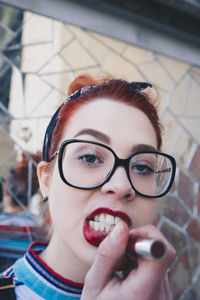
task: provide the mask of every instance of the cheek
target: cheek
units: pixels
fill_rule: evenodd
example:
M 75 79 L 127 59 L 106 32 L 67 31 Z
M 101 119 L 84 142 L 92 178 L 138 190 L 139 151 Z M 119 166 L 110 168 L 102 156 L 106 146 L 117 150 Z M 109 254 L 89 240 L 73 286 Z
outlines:
M 138 227 L 150 224 L 152 224 L 154 219 L 155 218 L 158 204 L 158 200 L 156 199 L 139 199 L 137 207 L 135 209 L 135 214 L 134 212 L 135 218 L 135 226 Z
M 70 193 L 68 192 L 68 188 L 60 178 L 58 173 L 55 169 L 52 175 L 51 180 L 49 184 L 49 208 L 53 227 L 61 225 L 67 218 L 68 220 L 69 213 L 72 212 L 72 206 L 71 208 L 72 201 L 70 201 Z
M 63 186 L 61 183 L 61 185 L 57 185 L 56 188 L 52 187 L 49 196 L 49 205 L 50 211 L 52 218 L 56 218 L 58 222 L 66 222 L 66 220 L 72 219 L 74 213 L 77 209 L 77 203 L 76 199 L 77 199 L 76 193 L 69 191 L 67 186 Z
M 69 230 L 71 233 L 76 227 L 79 231 L 83 222 L 85 205 L 87 205 L 87 200 L 89 197 L 89 193 L 85 191 L 84 193 L 82 190 L 75 189 L 65 184 L 60 178 L 57 170 L 55 170 L 50 184 L 49 195 L 49 208 L 53 226 L 54 230 L 59 231 L 63 230 L 64 231 Z

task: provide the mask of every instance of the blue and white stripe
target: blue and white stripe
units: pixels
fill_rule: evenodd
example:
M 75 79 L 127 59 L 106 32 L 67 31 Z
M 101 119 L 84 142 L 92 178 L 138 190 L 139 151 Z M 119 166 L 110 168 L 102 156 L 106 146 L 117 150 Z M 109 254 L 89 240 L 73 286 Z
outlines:
M 82 285 L 74 283 L 70 281 L 69 282 L 60 276 L 55 273 L 48 267 L 41 260 L 38 255 L 46 246 L 45 244 L 35 243 L 30 246 L 28 251 L 25 256 L 16 261 L 12 268 L 7 271 L 6 275 L 13 278 L 16 282 L 16 291 L 17 299 L 21 299 L 20 294 L 30 289 L 34 297 L 31 299 L 36 300 L 42 299 L 51 300 L 53 299 L 58 300 L 65 300 L 69 299 L 76 300 L 80 299 L 82 291 Z

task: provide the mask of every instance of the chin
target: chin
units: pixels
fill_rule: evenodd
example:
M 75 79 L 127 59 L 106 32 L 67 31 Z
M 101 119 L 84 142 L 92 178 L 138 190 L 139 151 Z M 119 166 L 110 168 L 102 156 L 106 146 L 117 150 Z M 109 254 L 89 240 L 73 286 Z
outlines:
M 88 270 L 89 269 L 93 263 L 98 249 L 97 247 L 90 245 L 86 240 L 86 247 L 85 245 L 84 250 L 81 251 L 82 257 L 82 261 L 84 261 L 85 265 L 87 265 Z

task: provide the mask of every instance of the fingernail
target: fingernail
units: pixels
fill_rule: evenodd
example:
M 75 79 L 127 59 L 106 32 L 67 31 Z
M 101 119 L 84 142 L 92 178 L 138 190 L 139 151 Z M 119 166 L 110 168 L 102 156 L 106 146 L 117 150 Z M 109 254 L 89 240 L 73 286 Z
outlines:
M 114 242 L 117 242 L 123 234 L 124 228 L 122 223 L 117 223 L 119 224 L 116 224 L 112 232 L 111 233 L 111 237 Z

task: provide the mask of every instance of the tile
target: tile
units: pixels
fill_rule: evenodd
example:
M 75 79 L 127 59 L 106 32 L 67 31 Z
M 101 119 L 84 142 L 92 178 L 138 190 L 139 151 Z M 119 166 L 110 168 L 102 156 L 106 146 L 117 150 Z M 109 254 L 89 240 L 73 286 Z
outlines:
M 168 240 L 175 248 L 178 256 L 181 254 L 184 249 L 186 245 L 185 237 L 185 233 L 183 233 L 182 228 L 178 226 L 173 226 L 169 223 L 167 223 L 167 219 L 163 224 L 161 228 L 161 232 L 165 235 Z
M 99 79 L 100 78 L 110 78 L 110 74 L 109 74 L 103 70 L 104 69 L 100 67 L 102 66 L 98 66 L 96 67 L 88 67 L 85 71 L 85 73 L 89 74 L 95 78 Z M 77 70 L 79 71 L 74 70 L 74 71 L 70 73 L 73 74 L 73 78 L 75 78 L 75 77 L 83 74 L 83 71 L 81 70 Z
M 158 104 L 159 102 L 158 108 L 159 116 L 161 120 L 162 123 L 162 119 L 165 112 L 168 106 L 168 97 L 169 97 L 168 93 L 162 90 L 160 90 L 156 92 L 158 92 L 157 98 L 158 96 Z
M 199 144 L 200 142 L 200 137 L 198 129 L 199 127 L 200 121 L 200 117 L 196 118 L 195 118 L 191 116 L 190 118 L 184 117 L 180 117 L 179 120 L 183 127 L 186 128 L 186 129 L 190 134 L 193 139 Z
M 33 111 L 31 114 L 31 115 L 33 118 L 37 116 L 37 117 L 41 117 L 48 116 L 46 117 L 53 115 L 53 114 L 61 103 L 63 102 L 66 97 L 62 93 L 55 89 L 51 89 L 53 90 L 50 90 L 38 104 L 39 105 L 35 106 Z
M 193 284 L 190 286 L 188 292 L 185 293 L 183 298 L 180 300 L 184 299 L 182 300 L 199 300 L 200 290 L 200 275 L 198 279 L 194 284 Z
M 35 146 L 35 141 L 37 134 L 37 122 L 36 120 L 28 119 L 16 119 L 12 121 L 10 125 L 10 135 L 15 142 L 17 142 L 17 145 L 21 147 L 27 151 L 31 151 L 32 152 L 37 151 L 36 147 Z
M 181 296 L 186 288 L 189 287 L 191 282 L 189 272 L 189 267 L 187 255 L 188 254 L 184 253 L 183 254 L 173 267 L 171 269 L 169 273 L 169 281 L 173 292 L 174 300 L 179 299 L 179 296 Z
M 25 116 L 24 105 L 24 77 L 22 72 L 16 66 L 12 66 L 12 75 L 10 85 L 9 105 L 9 111 L 14 118 L 18 118 L 23 117 Z M 17 94 L 17 98 L 16 96 Z
M 200 68 L 198 67 L 192 66 L 191 69 L 192 74 L 197 81 L 200 82 Z
M 32 74 L 27 74 L 25 77 L 25 86 L 26 86 L 24 95 L 26 100 L 24 104 L 25 108 L 24 106 L 25 115 L 30 117 L 34 115 L 41 115 L 41 103 L 46 96 L 50 93 L 51 89 L 51 87 L 44 82 L 38 75 Z M 48 112 L 46 111 L 45 115 Z M 32 92 L 34 89 L 34 93 Z
M 185 75 L 178 84 L 176 84 L 174 88 L 171 92 L 170 97 L 170 101 L 169 106 L 171 110 L 172 110 L 175 115 L 184 113 L 185 109 L 185 104 L 187 96 L 187 88 L 190 81 L 190 77 L 189 75 Z
M 200 216 L 200 186 L 199 184 L 198 195 L 197 202 L 197 206 L 198 216 Z
M 187 165 L 188 159 L 190 158 L 191 152 L 192 152 L 194 143 L 193 142 L 190 135 L 186 133 L 186 132 L 182 130 L 179 135 L 173 149 L 173 155 L 176 159 L 177 164 L 183 167 Z
M 194 240 L 200 243 L 200 220 L 194 219 L 192 219 L 187 228 L 187 231 Z
M 103 64 L 104 60 L 105 57 L 108 51 L 108 49 L 104 43 L 100 40 L 94 36 L 92 32 L 81 29 L 82 28 L 73 27 L 73 32 L 75 36 L 76 39 L 80 41 L 83 46 L 95 59 L 100 65 Z
M 170 76 L 169 75 L 163 67 L 160 62 L 156 60 L 157 61 L 155 61 L 141 65 L 139 67 L 141 71 L 146 77 L 149 81 L 157 87 L 169 92 L 174 87 L 174 83 Z
M 184 111 L 185 115 L 190 116 L 199 116 L 199 122 L 200 120 L 200 109 L 198 110 L 197 111 L 197 107 L 199 107 L 199 103 L 200 85 L 200 81 L 199 83 L 194 80 L 191 80 L 190 85 L 188 88 L 187 102 L 185 105 L 185 109 Z
M 67 95 L 67 91 L 68 87 L 71 82 L 71 76 L 70 72 L 65 72 L 63 73 L 58 73 L 60 74 L 55 73 L 47 75 L 42 75 L 41 78 L 52 87 L 58 90 L 64 94 L 66 97 Z
M 28 45 L 23 48 L 22 57 L 22 61 L 21 70 L 25 73 L 34 73 L 40 71 L 40 70 L 43 66 L 47 64 L 47 63 L 52 57 L 54 55 L 52 45 L 51 43 L 43 43 L 45 44 L 40 44 Z
M 199 146 L 195 153 L 192 160 L 191 164 L 189 168 L 191 172 L 195 175 L 195 176 L 200 182 L 200 148 Z
M 171 220 L 175 223 L 180 226 L 182 226 L 189 220 L 189 216 L 183 205 L 181 205 L 175 197 L 171 196 L 165 196 L 167 197 L 162 197 L 159 201 L 158 205 L 158 209 L 161 213 L 161 214 L 165 216 Z
M 187 172 L 180 171 L 179 174 L 178 192 L 178 193 L 181 198 L 185 203 L 191 211 L 193 211 L 194 199 L 195 195 L 194 190 L 194 184 L 190 176 Z
M 172 114 L 168 111 L 166 111 L 162 118 L 163 134 L 163 144 L 162 151 L 165 152 L 169 152 L 173 154 L 174 146 L 176 142 L 177 138 L 178 135 L 180 131 L 180 127 L 175 120 Z
M 154 59 L 154 55 L 152 51 L 128 44 L 127 43 L 127 48 L 126 46 L 124 53 L 123 51 L 123 56 L 129 60 L 133 63 L 138 65 L 153 61 Z
M 169 57 L 161 55 L 158 54 L 158 57 L 161 62 L 174 80 L 179 81 L 189 69 L 190 67 L 190 65 L 188 64 L 175 59 L 173 59 Z
M 122 53 L 124 49 L 126 44 L 123 42 L 113 38 L 111 38 L 107 36 L 100 34 L 98 34 L 92 33 L 92 36 L 97 37 L 95 38 L 102 42 L 102 44 L 104 44 L 107 48 L 112 49 L 113 49 L 115 53 L 116 52 L 120 54 L 122 54 Z
M 65 25 L 63 22 L 55 20 L 53 20 L 52 29 L 52 43 L 53 51 L 55 54 L 60 52 L 63 48 L 64 47 L 74 38 L 72 34 L 67 30 Z
M 51 42 L 53 37 L 52 34 L 52 19 L 39 15 L 33 13 L 30 18 L 29 12 L 26 20 L 26 17 L 25 15 L 25 17 L 26 21 L 25 22 L 23 28 L 22 40 L 22 44 L 25 45 L 40 43 Z M 26 11 L 25 14 L 26 15 Z
M 92 57 L 88 51 L 82 47 L 80 43 L 76 40 L 74 40 L 60 52 L 61 57 L 65 60 L 66 64 L 72 69 L 81 69 L 85 68 L 89 66 L 93 66 L 97 65 L 97 63 L 94 58 L 95 57 Z M 81 52 L 81 56 L 80 54 Z
M 106 56 L 104 62 L 102 66 L 103 71 L 104 71 L 107 73 L 115 76 L 115 78 L 122 78 L 126 80 L 139 81 L 144 81 L 145 79 L 138 71 L 135 67 L 126 61 L 120 56 L 110 51 L 109 51 Z
M 190 266 L 192 276 L 193 278 L 200 267 L 200 244 L 198 240 L 193 238 L 192 235 L 188 235 L 188 250 Z M 199 233 L 197 231 L 196 235 L 198 236 Z
M 39 74 L 42 75 L 49 74 L 53 74 L 65 72 L 70 70 L 70 68 L 65 61 L 60 55 L 54 55 L 56 56 L 52 56 L 52 58 L 40 69 Z

